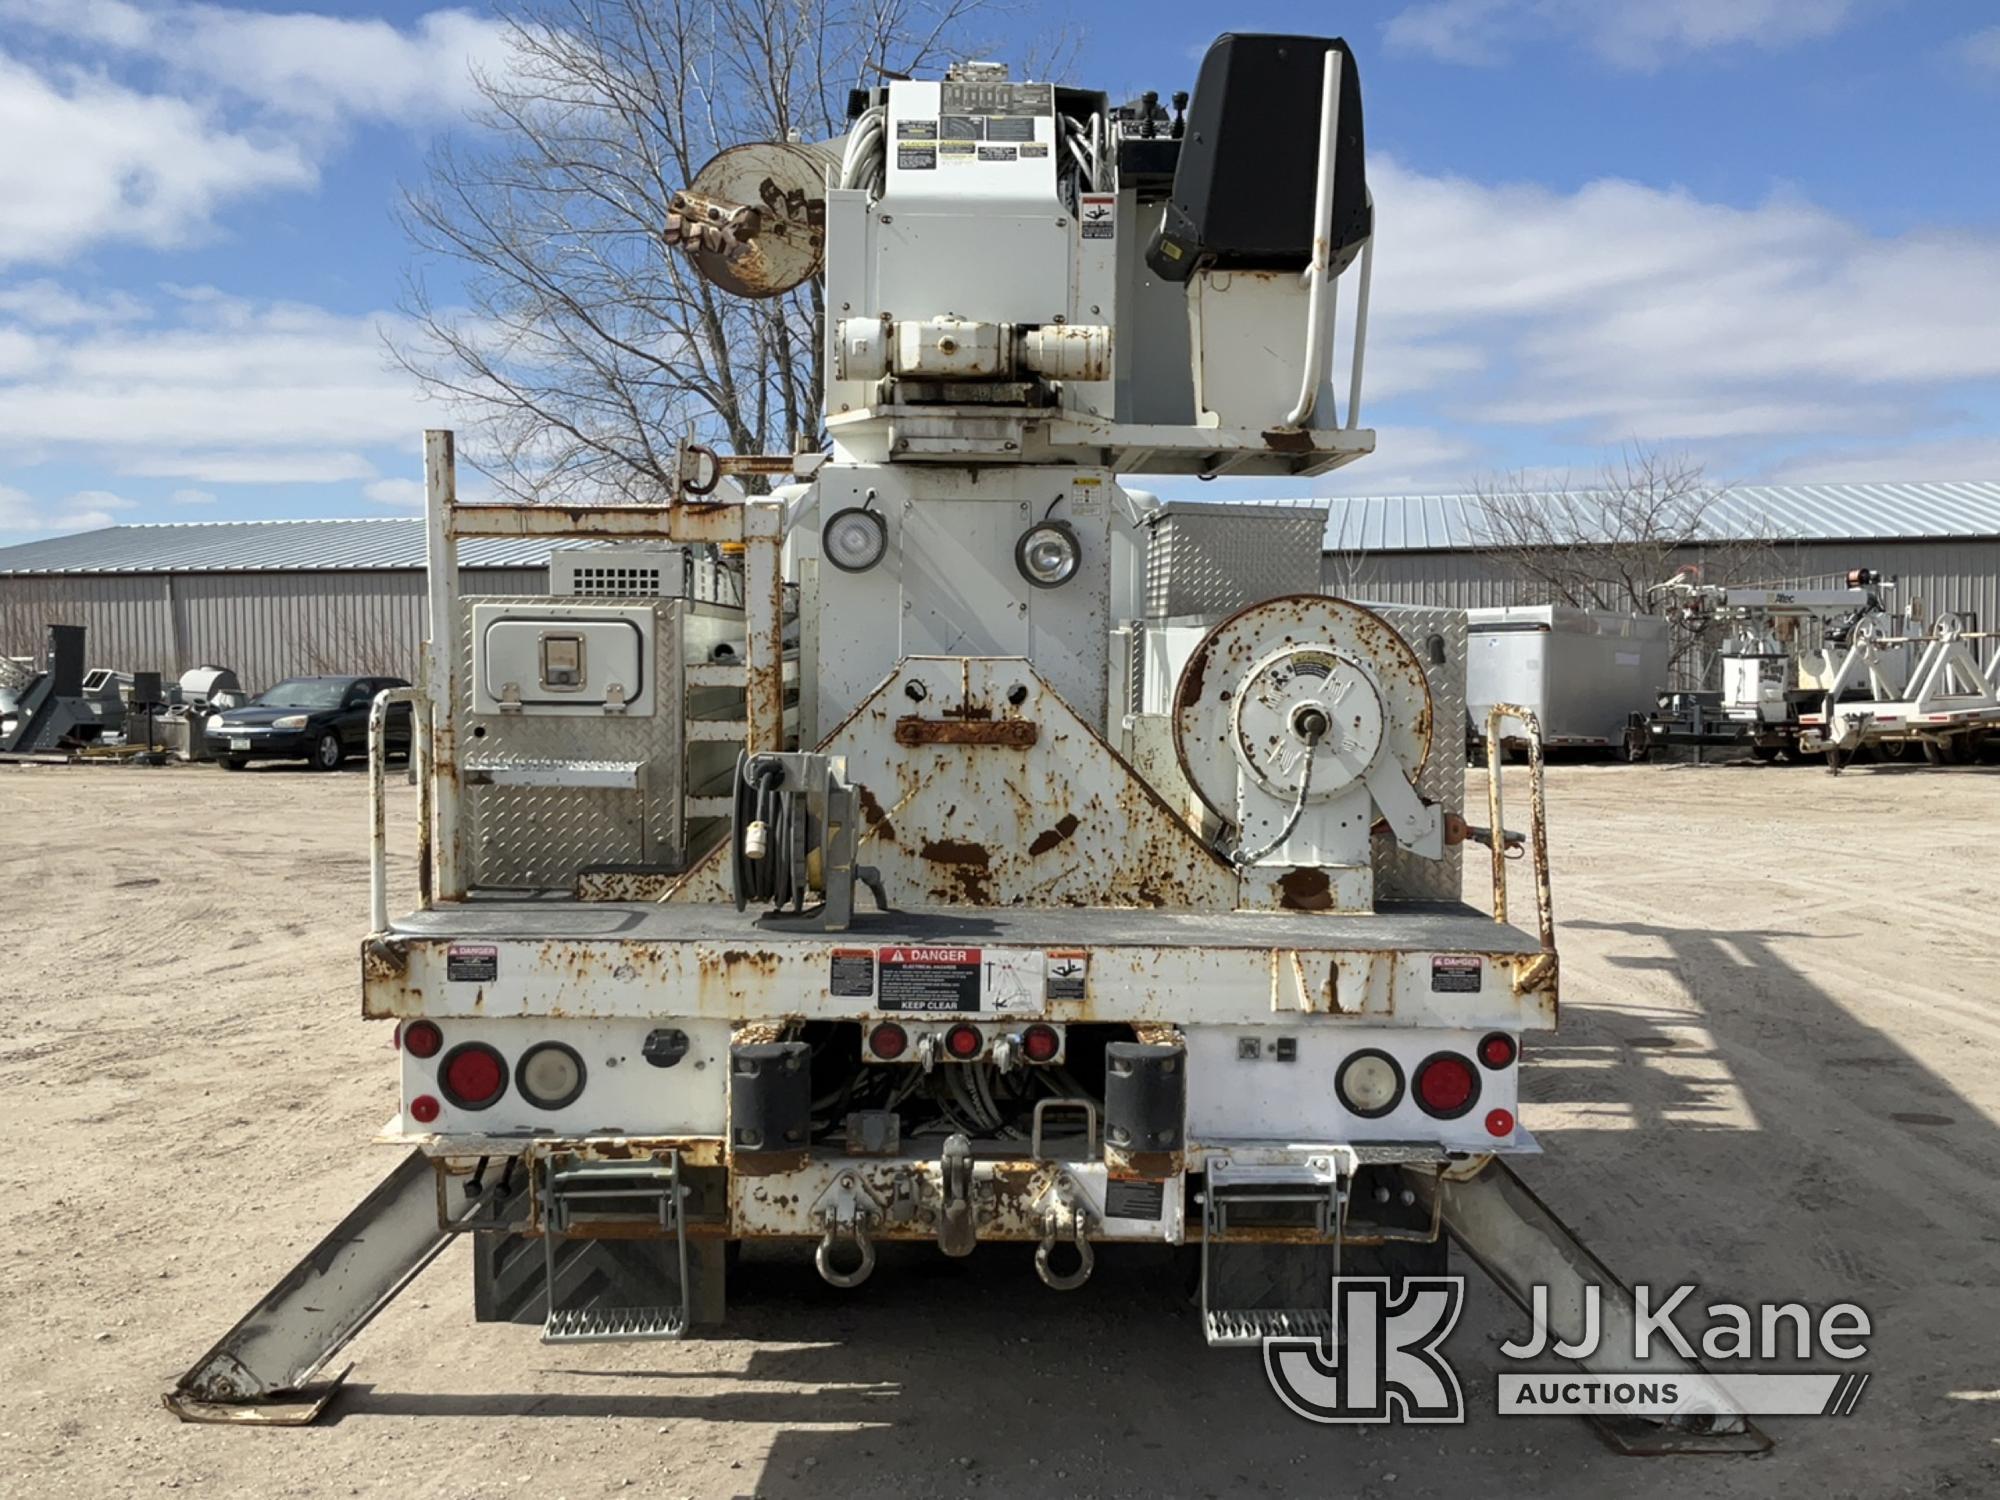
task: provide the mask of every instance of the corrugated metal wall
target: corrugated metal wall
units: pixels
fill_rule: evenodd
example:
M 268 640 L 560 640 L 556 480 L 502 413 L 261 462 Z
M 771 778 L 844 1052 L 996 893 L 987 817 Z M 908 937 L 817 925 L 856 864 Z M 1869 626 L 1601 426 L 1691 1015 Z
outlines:
M 1975 617 L 1982 625 L 2000 625 L 2000 540 L 1965 541 L 1823 542 L 1788 544 L 1780 550 L 1781 582 L 1835 585 L 1853 568 L 1872 567 L 1897 580 L 1896 598 L 1929 620 L 1946 611 Z M 1490 553 L 1457 550 L 1421 553 L 1327 554 L 1323 560 L 1323 586 L 1330 592 L 1388 602 L 1468 608 L 1535 602 L 1508 564 Z
M 40 656 L 47 623 L 81 624 L 88 628 L 87 659 L 92 666 L 161 671 L 171 680 L 194 665 L 232 666 L 246 686 L 258 690 L 290 675 L 351 672 L 415 677 L 426 611 L 424 574 L 417 570 L 354 570 L 350 571 L 0 577 L 0 654 Z M 468 593 L 520 595 L 546 592 L 546 568 L 463 570 L 461 587 Z
M 1780 573 L 1762 581 L 1838 587 L 1851 569 L 1872 568 L 1897 581 L 1893 597 L 1901 607 L 1928 622 L 1949 611 L 1987 627 L 2000 626 L 2000 539 L 1959 541 L 1813 542 L 1784 544 L 1778 551 Z M 1542 602 L 1502 557 L 1472 550 L 1324 555 L 1322 569 L 1323 587 L 1327 592 L 1358 599 L 1467 609 Z M 1695 563 L 1699 556 L 1691 551 L 1681 561 Z

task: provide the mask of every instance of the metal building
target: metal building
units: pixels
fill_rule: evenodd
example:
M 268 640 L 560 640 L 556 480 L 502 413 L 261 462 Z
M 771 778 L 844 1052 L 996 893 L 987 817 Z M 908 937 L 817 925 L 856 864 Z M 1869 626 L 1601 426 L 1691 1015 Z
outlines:
M 2000 482 L 1737 486 L 1717 494 L 1703 516 L 1710 543 L 1677 551 L 1674 565 L 1699 564 L 1710 549 L 1740 554 L 1746 543 L 1756 545 L 1774 582 L 1831 585 L 1853 568 L 1874 568 L 1897 581 L 1897 604 L 1926 620 L 1949 611 L 1988 627 L 2000 624 Z M 1492 545 L 1492 525 L 1479 495 L 1336 498 L 1331 503 L 1321 577 L 1325 590 L 1358 599 L 1464 608 L 1543 602 L 1518 566 Z
M 119 526 L 0 549 L 0 655 L 38 655 L 48 622 L 86 626 L 88 662 L 127 671 L 158 670 L 169 678 L 204 663 L 232 666 L 246 686 L 258 690 L 291 674 L 354 672 L 415 677 L 425 620 L 424 527 L 421 518 L 386 517 L 350 520 L 297 520 Z M 469 593 L 513 595 L 546 592 L 549 543 L 532 539 L 476 539 L 461 547 L 462 588 Z

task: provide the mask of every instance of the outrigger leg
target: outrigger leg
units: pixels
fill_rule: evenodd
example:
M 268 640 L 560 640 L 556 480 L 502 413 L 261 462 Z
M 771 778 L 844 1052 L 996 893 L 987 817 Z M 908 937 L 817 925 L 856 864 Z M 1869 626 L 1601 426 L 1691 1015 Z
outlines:
M 1533 1288 L 1547 1288 L 1548 1332 L 1573 1347 L 1585 1330 L 1585 1287 L 1598 1288 L 1600 1332 L 1594 1351 L 1576 1361 L 1592 1373 L 1629 1374 L 1636 1368 L 1672 1379 L 1685 1391 L 1687 1414 L 1668 1418 L 1592 1418 L 1611 1446 L 1632 1455 L 1760 1453 L 1771 1448 L 1771 1440 L 1736 1409 L 1726 1390 L 1701 1366 L 1656 1338 L 1646 1358 L 1633 1359 L 1636 1306 L 1631 1292 L 1497 1155 L 1460 1176 L 1405 1169 L 1405 1179 L 1425 1204 L 1438 1200 L 1441 1221 L 1455 1243 L 1524 1310 L 1532 1311 Z
M 320 1382 L 311 1379 L 438 1254 L 451 1237 L 440 1225 L 437 1178 L 423 1152 L 413 1151 L 163 1396 L 167 1408 L 184 1421 L 297 1426 L 313 1423 L 336 1393 L 351 1366 Z

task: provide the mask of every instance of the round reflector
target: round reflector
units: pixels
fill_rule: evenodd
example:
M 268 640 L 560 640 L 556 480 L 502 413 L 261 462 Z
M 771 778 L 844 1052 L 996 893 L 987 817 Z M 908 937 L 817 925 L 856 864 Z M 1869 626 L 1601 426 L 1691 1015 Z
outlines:
M 985 1042 L 983 1034 L 978 1027 L 965 1023 L 960 1023 L 950 1028 L 944 1039 L 946 1051 L 953 1057 L 960 1060 L 969 1060 L 980 1055 L 984 1048 Z
M 1391 1112 L 1401 1100 L 1404 1090 L 1404 1078 L 1400 1067 L 1389 1054 L 1375 1049 L 1365 1049 L 1351 1054 L 1341 1065 L 1336 1075 L 1335 1088 L 1341 1102 L 1350 1112 L 1363 1118 L 1378 1118 Z
M 1479 1078 L 1471 1062 L 1456 1053 L 1437 1053 L 1424 1060 L 1416 1070 L 1414 1088 L 1419 1107 L 1428 1115 L 1441 1119 L 1457 1119 L 1468 1113 L 1478 1099 L 1480 1088 Z
M 1517 1056 L 1517 1044 L 1511 1035 L 1496 1032 L 1488 1035 L 1481 1040 L 1477 1049 L 1480 1062 L 1489 1069 L 1502 1069 L 1512 1064 Z
M 1054 1028 L 1048 1025 L 1037 1023 L 1026 1028 L 1021 1037 L 1021 1050 L 1031 1063 L 1048 1063 L 1056 1058 L 1061 1048 L 1061 1038 Z
M 572 1048 L 560 1042 L 542 1042 L 528 1049 L 517 1063 L 515 1081 L 522 1095 L 531 1104 L 540 1109 L 554 1110 L 566 1107 L 579 1097 L 585 1086 L 585 1067 L 579 1054 Z
M 433 1022 L 426 1020 L 416 1020 L 406 1024 L 402 1031 L 401 1040 L 403 1048 L 411 1055 L 421 1059 L 427 1059 L 436 1055 L 441 1050 L 443 1040 L 440 1028 Z
M 1485 1117 L 1485 1126 L 1489 1134 L 1497 1138 L 1506 1138 L 1513 1134 L 1515 1124 L 1513 1115 L 1506 1109 L 1493 1109 Z
M 897 1060 L 906 1053 L 908 1045 L 908 1035 L 902 1026 L 892 1022 L 886 1022 L 876 1026 L 869 1035 L 869 1048 L 876 1057 L 886 1060 Z
M 827 560 L 841 570 L 853 573 L 865 572 L 877 565 L 885 554 L 887 541 L 885 522 L 877 512 L 859 507 L 852 507 L 835 512 L 822 530 L 822 551 Z
M 409 1112 L 412 1119 L 420 1123 L 428 1124 L 436 1120 L 441 1108 L 439 1101 L 433 1096 L 427 1094 L 417 1096 L 410 1101 Z
M 447 1101 L 460 1109 L 479 1110 L 488 1107 L 503 1094 L 507 1081 L 507 1070 L 504 1061 L 495 1049 L 483 1043 L 465 1043 L 448 1052 L 439 1067 L 439 1083 Z
M 1029 584 L 1042 588 L 1054 588 L 1068 582 L 1079 569 L 1081 554 L 1080 542 L 1074 529 L 1067 522 L 1046 520 L 1031 527 L 1018 540 L 1016 550 L 1017 567 Z

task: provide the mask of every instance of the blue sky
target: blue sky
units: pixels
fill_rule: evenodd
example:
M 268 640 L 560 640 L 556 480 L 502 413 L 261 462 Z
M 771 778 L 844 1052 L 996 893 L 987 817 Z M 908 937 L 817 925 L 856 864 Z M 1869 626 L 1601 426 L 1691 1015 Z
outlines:
M 2000 476 L 2000 5 L 1950 0 L 1379 0 L 1333 10 L 1361 62 L 1380 227 L 1367 421 L 1382 434 L 1377 455 L 1314 485 L 1335 492 L 1450 491 L 1505 471 L 1586 475 L 1625 442 L 1689 454 L 1721 481 Z M 465 132 L 469 61 L 503 62 L 499 31 L 483 6 L 0 0 L 0 543 L 115 522 L 396 513 L 414 505 L 418 428 L 448 417 L 422 401 L 384 355 L 407 258 L 391 209 L 439 131 Z M 986 28 L 1000 51 L 1061 26 L 1079 34 L 1074 79 L 1122 92 L 1188 86 L 1216 13 L 1183 0 L 1073 11 L 1029 2 Z M 1326 5 L 1231 6 L 1232 28 L 1311 31 L 1328 24 Z

